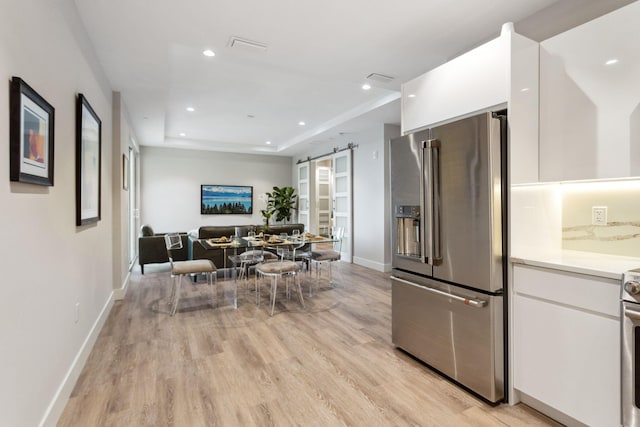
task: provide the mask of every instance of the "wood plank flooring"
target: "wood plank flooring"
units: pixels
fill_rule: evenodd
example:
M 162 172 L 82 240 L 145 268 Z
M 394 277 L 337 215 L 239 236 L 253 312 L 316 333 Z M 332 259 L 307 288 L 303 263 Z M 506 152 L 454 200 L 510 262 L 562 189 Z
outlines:
M 340 263 L 335 279 L 341 279 L 342 285 L 333 288 L 324 280 L 310 298 L 304 285 L 306 309 L 302 308 L 293 294 L 290 300 L 279 295 L 275 316 L 268 317 L 268 292 L 264 292 L 260 307 L 255 305 L 255 294 L 239 286 L 238 310 L 231 307 L 230 283 L 218 282 L 217 308 L 213 308 L 206 284 L 183 281 L 183 294 L 175 317 L 168 316 L 169 274 L 165 266 L 148 267 L 145 276 L 134 270 L 126 299 L 115 304 L 59 421 L 58 426 L 488 426 L 560 425 L 524 405 L 491 407 L 441 377 L 391 344 L 390 282 L 388 275 L 354 265 Z

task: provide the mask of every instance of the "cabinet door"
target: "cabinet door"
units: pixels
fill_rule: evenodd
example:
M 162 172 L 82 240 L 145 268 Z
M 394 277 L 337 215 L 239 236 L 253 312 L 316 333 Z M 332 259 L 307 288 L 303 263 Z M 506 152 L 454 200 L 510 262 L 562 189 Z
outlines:
M 618 286 L 605 279 L 601 283 L 592 276 L 580 276 L 573 274 L 553 273 L 549 271 L 515 266 L 514 271 L 513 330 L 513 377 L 515 389 L 587 425 L 600 426 L 619 426 L 620 412 L 620 319 L 612 314 L 620 312 L 617 294 Z M 618 309 L 612 309 L 611 305 L 617 303 Z
M 540 181 L 553 181 L 628 177 L 640 175 L 640 65 L 640 1 L 632 4 L 544 41 L 540 45 Z
M 508 103 L 508 92 L 509 50 L 511 33 L 506 33 L 500 37 L 484 44 L 406 83 L 402 87 L 402 130 L 404 134 L 472 113 Z
M 619 426 L 620 408 L 620 352 L 613 349 L 619 349 L 620 324 L 616 320 L 522 296 L 516 296 L 514 310 L 515 316 L 514 335 L 516 339 L 515 351 L 514 382 L 515 388 L 587 425 L 600 426 Z

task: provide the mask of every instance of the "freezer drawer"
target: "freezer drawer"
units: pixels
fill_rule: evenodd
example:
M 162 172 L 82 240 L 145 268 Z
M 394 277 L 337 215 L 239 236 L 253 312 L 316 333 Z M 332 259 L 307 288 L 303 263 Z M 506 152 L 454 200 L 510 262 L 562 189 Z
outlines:
M 491 296 L 424 278 L 417 281 L 392 276 L 392 339 L 393 343 L 491 402 L 498 402 L 504 398 L 504 360 L 502 296 Z

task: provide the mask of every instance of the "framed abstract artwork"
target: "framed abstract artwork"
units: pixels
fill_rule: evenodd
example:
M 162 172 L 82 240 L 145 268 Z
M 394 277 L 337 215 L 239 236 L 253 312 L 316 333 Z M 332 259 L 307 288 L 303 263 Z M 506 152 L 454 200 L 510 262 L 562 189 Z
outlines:
M 101 121 L 83 94 L 79 94 L 77 98 L 76 111 L 76 226 L 98 222 L 101 217 Z
M 54 176 L 54 108 L 22 79 L 18 77 L 12 77 L 10 91 L 10 180 L 15 181 L 47 186 L 53 186 Z

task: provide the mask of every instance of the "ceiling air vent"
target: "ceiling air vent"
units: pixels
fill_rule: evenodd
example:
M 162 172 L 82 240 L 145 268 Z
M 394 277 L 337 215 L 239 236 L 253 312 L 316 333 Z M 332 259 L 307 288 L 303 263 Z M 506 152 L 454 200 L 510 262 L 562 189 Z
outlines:
M 247 49 L 264 51 L 268 48 L 266 44 L 234 36 L 229 39 L 229 47 L 234 48 L 241 48 L 247 50 Z
M 369 80 L 370 80 L 382 83 L 390 83 L 393 79 L 394 81 L 394 77 L 389 76 L 377 73 L 372 73 L 365 77 Z

